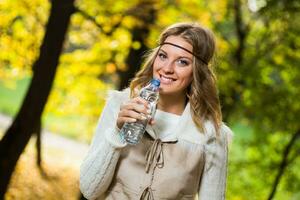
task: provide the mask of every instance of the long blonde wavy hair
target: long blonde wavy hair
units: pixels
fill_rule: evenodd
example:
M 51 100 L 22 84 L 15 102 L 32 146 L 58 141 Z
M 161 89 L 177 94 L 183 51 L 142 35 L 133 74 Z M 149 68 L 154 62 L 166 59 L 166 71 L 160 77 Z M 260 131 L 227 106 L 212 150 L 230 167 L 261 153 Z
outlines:
M 194 57 L 193 60 L 193 80 L 188 88 L 187 97 L 190 103 L 192 118 L 197 127 L 201 132 L 205 132 L 204 123 L 207 120 L 212 120 L 218 136 L 222 120 L 222 117 L 219 99 L 217 92 L 216 82 L 216 78 L 211 65 L 209 64 L 213 57 L 215 52 L 215 41 L 213 33 L 208 29 L 196 23 L 176 23 L 166 28 L 161 34 L 159 40 L 159 44 L 163 44 L 166 39 L 170 36 L 179 36 L 192 45 Z M 131 96 L 134 96 L 134 89 L 139 89 L 146 85 L 153 77 L 153 64 L 157 56 L 160 45 L 150 51 L 147 55 L 144 63 L 140 71 L 139 70 L 130 84 Z

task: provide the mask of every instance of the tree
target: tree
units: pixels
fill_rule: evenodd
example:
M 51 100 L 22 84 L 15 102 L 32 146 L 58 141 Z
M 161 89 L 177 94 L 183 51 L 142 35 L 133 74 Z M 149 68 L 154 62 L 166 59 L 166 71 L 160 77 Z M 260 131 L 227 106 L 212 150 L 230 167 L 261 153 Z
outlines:
M 295 120 L 299 118 L 299 104 L 297 100 L 299 93 L 297 89 L 300 85 L 298 81 L 299 73 L 296 49 L 300 48 L 294 43 L 299 32 L 299 15 L 296 11 L 300 7 L 292 0 L 288 6 L 282 1 L 268 1 L 263 5 L 247 5 L 238 0 L 228 2 L 228 12 L 224 20 L 215 24 L 216 29 L 220 32 L 229 47 L 227 52 L 228 56 L 222 57 L 226 62 L 221 63 L 219 71 L 221 75 L 220 83 L 223 106 L 228 120 L 234 121 L 243 119 L 249 126 L 253 127 L 253 132 L 243 137 L 246 139 L 237 138 L 243 147 L 235 152 L 231 167 L 233 179 L 239 180 L 247 174 L 247 178 L 243 178 L 244 181 L 231 185 L 236 188 L 231 191 L 233 196 L 246 196 L 251 193 L 251 199 L 272 199 L 277 189 L 284 192 L 279 193 L 278 199 L 287 198 L 287 191 L 296 191 L 296 186 L 289 187 L 289 181 L 299 186 L 299 176 L 296 171 L 297 160 L 295 156 L 299 147 L 299 123 Z M 246 186 L 253 185 L 246 190 L 241 189 Z M 269 187 L 259 187 L 265 184 Z M 236 171 L 243 171 L 240 175 Z M 279 180 L 283 181 L 280 187 Z M 258 180 L 258 176 L 263 177 Z
M 2 178 L 0 182 L 0 198 L 3 199 L 9 183 L 9 181 L 19 157 L 23 151 L 31 136 L 34 133 L 39 130 L 41 117 L 46 102 L 51 89 L 52 83 L 54 79 L 60 53 L 62 49 L 65 36 L 70 19 L 70 17 L 74 11 L 74 0 L 53 0 L 49 18 L 46 28 L 46 31 L 43 42 L 40 49 L 40 55 L 34 64 L 33 69 L 34 73 L 27 93 L 20 109 L 12 124 L 9 128 L 0 142 L 0 174 Z
M 100 6 L 97 0 L 78 0 L 76 12 L 72 17 L 69 33 L 65 43 L 54 85 L 45 113 L 53 113 L 57 116 L 76 116 L 76 122 L 71 126 L 79 132 L 75 137 L 86 140 L 90 139 L 98 117 L 104 104 L 107 89 L 124 87 L 140 65 L 140 57 L 144 50 L 157 46 L 156 41 L 161 30 L 172 23 L 180 21 L 197 21 L 213 30 L 216 34 L 218 54 L 215 65 L 218 77 L 219 91 L 221 98 L 224 120 L 237 130 L 231 151 L 229 173 L 228 199 L 255 199 L 288 198 L 300 188 L 300 175 L 296 167 L 299 163 L 298 155 L 300 146 L 298 133 L 299 127 L 297 120 L 299 116 L 298 92 L 300 72 L 298 67 L 299 63 L 299 1 L 268 0 L 264 1 L 220 0 L 162 1 L 158 2 L 149 0 L 133 1 L 102 1 Z M 14 16 L 4 28 L 0 27 L 1 34 L 0 47 L 5 50 L 0 52 L 0 77 L 7 77 L 17 70 L 18 63 L 29 63 L 28 58 L 34 58 L 34 51 L 28 52 L 29 56 L 17 62 L 11 62 L 9 58 L 24 55 L 32 44 L 32 42 L 23 43 L 17 55 L 13 43 L 8 42 L 7 37 L 13 36 L 16 41 L 30 37 L 19 35 L 25 31 L 20 31 L 20 22 L 26 21 L 25 16 Z M 3 69 L 9 69 L 9 73 L 1 73 Z M 2 13 L 0 20 L 0 24 L 5 17 Z M 244 128 L 239 132 L 240 123 Z M 27 41 L 34 41 L 34 37 Z M 35 20 L 33 24 L 39 24 Z
M 126 59 L 127 71 L 119 71 L 120 83 L 118 87 L 120 90 L 128 87 L 128 83 L 130 79 L 132 79 L 141 66 L 142 62 L 142 57 L 149 48 L 145 45 L 147 39 L 150 32 L 150 27 L 154 24 L 156 17 L 157 12 L 155 8 L 155 1 L 141 1 L 136 6 L 128 11 L 126 12 L 133 16 L 138 20 L 141 21 L 135 25 L 132 30 L 132 43 L 135 44 L 130 47 L 129 53 Z

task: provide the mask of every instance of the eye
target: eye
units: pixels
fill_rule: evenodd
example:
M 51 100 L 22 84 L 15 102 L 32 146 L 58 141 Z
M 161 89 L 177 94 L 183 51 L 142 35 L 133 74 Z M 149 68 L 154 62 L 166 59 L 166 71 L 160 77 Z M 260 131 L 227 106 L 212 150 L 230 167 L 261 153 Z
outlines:
M 184 66 L 182 67 L 187 66 L 190 64 L 189 61 L 188 61 L 184 59 L 179 59 L 175 62 L 177 62 L 179 66 Z
M 167 57 L 164 53 L 160 52 L 159 54 L 158 52 L 158 56 L 161 60 L 165 60 Z

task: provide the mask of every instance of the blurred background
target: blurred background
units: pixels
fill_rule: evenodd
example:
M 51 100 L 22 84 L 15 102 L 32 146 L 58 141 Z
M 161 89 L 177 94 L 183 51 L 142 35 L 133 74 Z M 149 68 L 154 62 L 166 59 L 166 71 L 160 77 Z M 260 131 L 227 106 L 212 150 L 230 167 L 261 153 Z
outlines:
M 110 1 L 106 0 L 0 0 L 0 169 L 0 199 L 82 199 L 78 186 L 80 164 L 87 150 L 98 118 L 102 110 L 108 89 L 124 89 L 143 61 L 142 56 L 147 50 L 156 47 L 159 34 L 165 27 L 175 22 L 196 21 L 213 30 L 217 39 L 217 55 L 213 64 L 217 74 L 224 121 L 232 128 L 235 133 L 230 148 L 227 191 L 227 200 L 300 200 L 300 100 L 300 1 L 296 0 L 134 0 L 127 1 L 119 0 Z

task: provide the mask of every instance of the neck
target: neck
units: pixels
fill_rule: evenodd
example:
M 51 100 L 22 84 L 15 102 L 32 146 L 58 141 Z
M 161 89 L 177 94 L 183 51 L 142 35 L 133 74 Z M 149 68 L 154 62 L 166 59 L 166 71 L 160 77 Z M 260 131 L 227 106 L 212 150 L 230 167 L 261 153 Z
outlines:
M 160 94 L 159 100 L 158 103 L 157 108 L 163 111 L 175 114 L 180 115 L 182 114 L 185 108 L 186 102 L 186 96 L 180 95 L 166 95 Z

